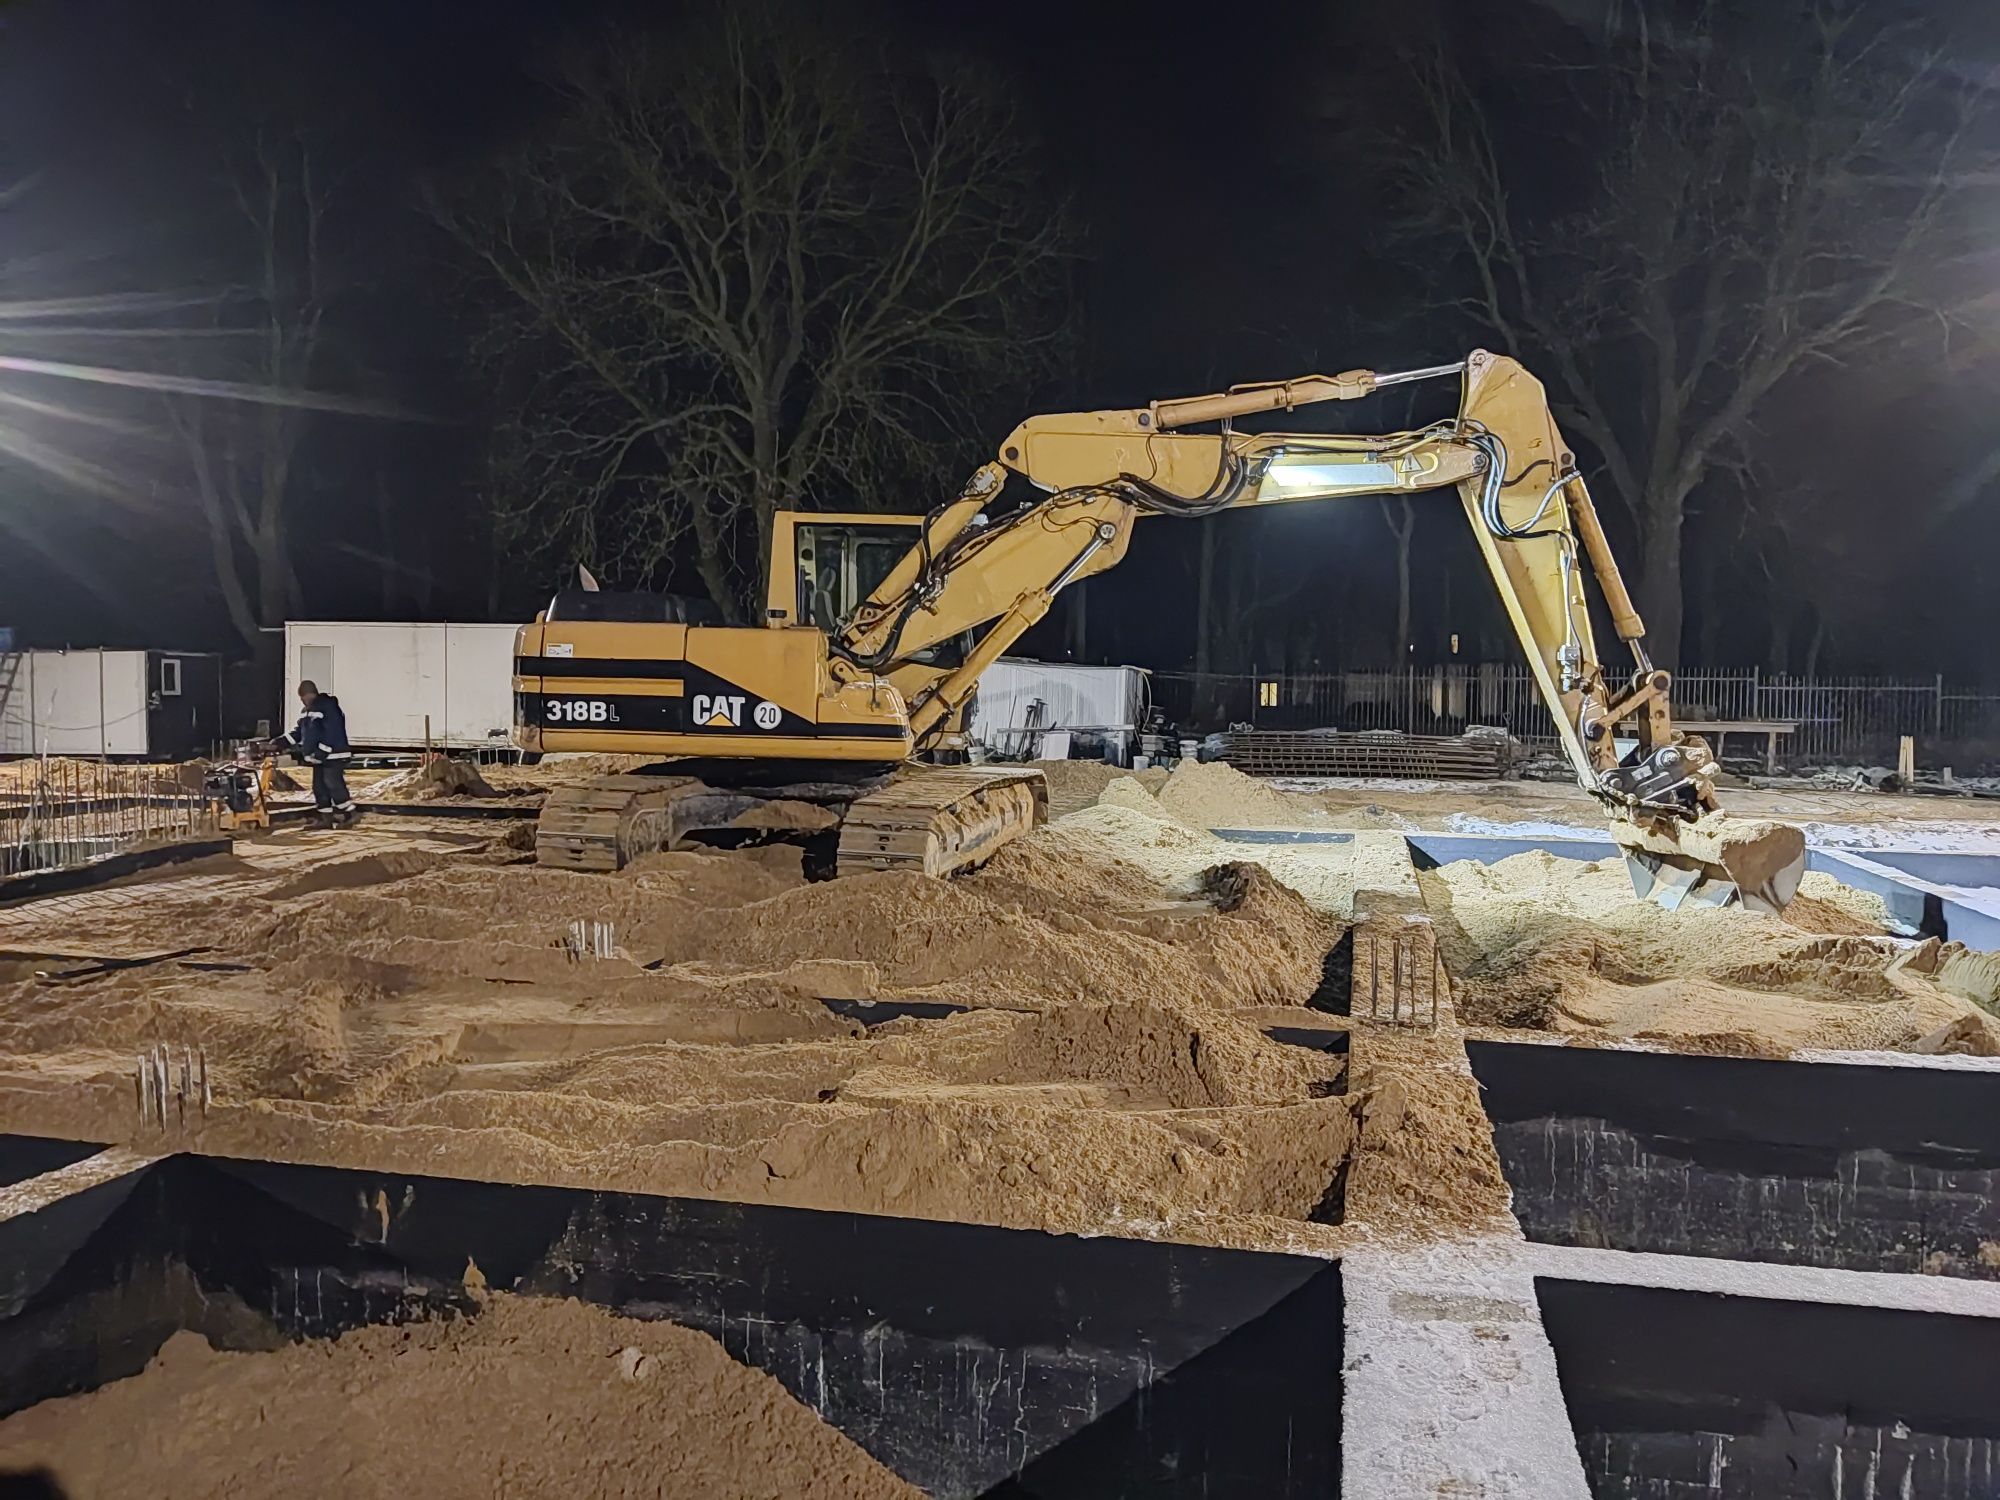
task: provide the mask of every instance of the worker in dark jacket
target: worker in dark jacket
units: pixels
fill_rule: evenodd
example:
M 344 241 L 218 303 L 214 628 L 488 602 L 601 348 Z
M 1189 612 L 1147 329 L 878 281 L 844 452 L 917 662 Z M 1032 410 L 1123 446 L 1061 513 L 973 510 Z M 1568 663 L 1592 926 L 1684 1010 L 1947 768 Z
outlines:
M 311 768 L 315 807 L 322 819 L 330 823 L 351 822 L 357 809 L 346 784 L 345 768 L 351 756 L 344 714 L 335 695 L 320 692 L 312 680 L 299 683 L 298 693 L 302 706 L 301 718 L 284 740 Z

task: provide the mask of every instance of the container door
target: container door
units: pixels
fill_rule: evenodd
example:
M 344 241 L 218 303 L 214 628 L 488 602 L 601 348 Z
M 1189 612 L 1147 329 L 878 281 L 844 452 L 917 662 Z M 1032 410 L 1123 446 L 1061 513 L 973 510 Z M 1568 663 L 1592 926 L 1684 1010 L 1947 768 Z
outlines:
M 193 758 L 198 744 L 197 724 L 196 661 L 170 653 L 148 652 L 145 665 L 149 686 L 146 731 L 146 753 L 153 758 L 177 761 Z

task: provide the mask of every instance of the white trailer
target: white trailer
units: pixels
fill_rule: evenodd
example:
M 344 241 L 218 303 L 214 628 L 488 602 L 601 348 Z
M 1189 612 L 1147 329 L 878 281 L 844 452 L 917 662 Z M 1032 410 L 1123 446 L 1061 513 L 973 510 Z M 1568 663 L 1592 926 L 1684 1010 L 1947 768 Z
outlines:
M 512 684 L 516 625 L 346 622 L 290 622 L 285 628 L 285 685 L 277 724 L 288 728 L 297 718 L 296 684 L 306 679 L 340 699 L 352 745 L 364 749 L 413 749 L 425 746 L 466 750 L 508 750 L 513 709 Z
M 180 760 L 210 750 L 219 735 L 220 661 L 214 654 L 152 650 L 77 649 L 0 652 L 0 756 L 55 755 L 76 757 Z
M 1052 663 L 1002 657 L 982 674 L 968 725 L 969 736 L 1000 755 L 1038 757 L 1049 747 L 1043 741 L 1050 730 L 1100 736 L 1123 763 L 1129 763 L 1130 750 L 1145 711 L 1147 693 L 1146 672 L 1136 667 Z

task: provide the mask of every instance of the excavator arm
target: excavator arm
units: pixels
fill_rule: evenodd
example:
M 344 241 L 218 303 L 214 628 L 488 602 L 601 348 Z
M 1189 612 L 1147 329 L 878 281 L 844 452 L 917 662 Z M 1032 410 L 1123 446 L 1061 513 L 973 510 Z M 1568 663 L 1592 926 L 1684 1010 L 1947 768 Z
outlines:
M 855 682 L 897 669 L 916 653 L 969 631 L 975 638 L 961 665 L 932 677 L 910 700 L 910 727 L 920 745 L 952 721 L 986 669 L 1044 615 L 1061 588 L 1116 566 L 1141 515 L 1200 517 L 1228 509 L 1454 487 L 1580 784 L 1606 806 L 1641 891 L 1665 902 L 1742 900 L 1776 910 L 1790 900 L 1804 865 L 1803 837 L 1794 828 L 1723 820 L 1711 785 L 1715 761 L 1703 740 L 1674 729 L 1667 673 L 1654 668 L 1643 647 L 1644 632 L 1587 490 L 1536 379 L 1512 358 L 1475 350 L 1462 363 L 1387 375 L 1357 370 L 1118 410 L 1030 417 L 954 499 L 927 518 L 917 541 L 831 643 L 835 678 Z M 1463 394 L 1457 417 L 1427 428 L 1379 436 L 1237 432 L 1230 423 L 1242 416 L 1364 396 L 1393 383 L 1460 376 Z M 1587 563 L 1632 660 L 1628 671 L 1608 677 L 1596 649 L 1583 580 Z M 1010 471 L 1047 493 L 998 517 L 988 516 Z

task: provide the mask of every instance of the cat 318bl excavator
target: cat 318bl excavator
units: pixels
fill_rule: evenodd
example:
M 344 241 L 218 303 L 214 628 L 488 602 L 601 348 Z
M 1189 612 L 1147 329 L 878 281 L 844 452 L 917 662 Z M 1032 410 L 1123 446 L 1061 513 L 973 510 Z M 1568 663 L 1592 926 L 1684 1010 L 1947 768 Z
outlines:
M 1651 665 L 1635 611 L 1586 488 L 1535 378 L 1513 359 L 1477 350 L 1457 364 L 1393 373 L 1316 375 L 1128 409 L 1030 417 L 952 500 L 924 517 L 780 512 L 773 523 L 765 619 L 747 627 L 708 622 L 694 603 L 668 595 L 566 590 L 516 640 L 514 744 L 529 752 L 634 752 L 663 757 L 657 766 L 552 792 L 537 825 L 538 861 L 572 869 L 616 869 L 638 855 L 721 829 L 838 830 L 837 870 L 910 868 L 941 876 L 974 866 L 1047 815 L 1044 779 L 1032 768 L 934 764 L 963 746 L 962 719 L 982 672 L 1046 613 L 1060 589 L 1119 564 L 1140 516 L 1200 517 L 1231 508 L 1454 487 L 1581 785 L 1606 808 L 1641 893 L 1668 904 L 1738 900 L 1776 910 L 1792 899 L 1805 861 L 1799 829 L 1726 819 L 1711 786 L 1715 763 L 1707 744 L 1672 725 L 1668 674 Z M 1418 430 L 1371 436 L 1236 431 L 1235 418 L 1360 397 L 1406 381 L 1460 377 L 1457 417 Z M 1634 666 L 1614 683 L 1599 664 L 1582 578 L 1586 561 Z M 1011 506 L 1001 494 L 1010 473 L 1035 487 Z

